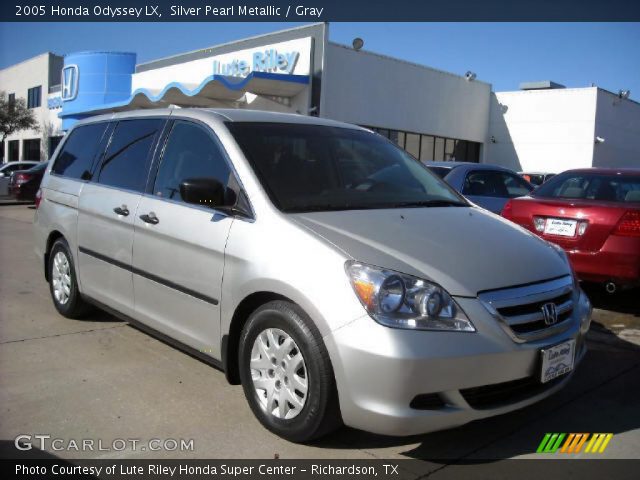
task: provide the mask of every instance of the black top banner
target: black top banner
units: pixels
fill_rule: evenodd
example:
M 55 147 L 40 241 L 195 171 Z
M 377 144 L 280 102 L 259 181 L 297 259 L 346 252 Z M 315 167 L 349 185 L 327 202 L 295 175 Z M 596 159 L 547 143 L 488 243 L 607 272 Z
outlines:
M 150 0 L 146 1 L 128 0 L 7 0 L 0 3 L 0 21 L 7 22 L 218 22 L 277 21 L 305 22 L 340 21 L 394 21 L 398 22 L 433 21 L 614 21 L 619 22 L 640 21 L 640 1 L 635 0 L 360 0 L 255 0 L 250 2 L 223 0 Z

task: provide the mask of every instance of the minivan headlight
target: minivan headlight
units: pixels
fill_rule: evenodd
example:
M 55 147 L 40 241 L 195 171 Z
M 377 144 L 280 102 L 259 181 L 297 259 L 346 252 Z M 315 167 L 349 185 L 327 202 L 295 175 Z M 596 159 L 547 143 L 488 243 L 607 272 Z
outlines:
M 356 295 L 371 317 L 379 323 L 388 327 L 421 330 L 476 332 L 474 326 L 450 295 L 438 285 L 423 279 L 353 261 L 347 261 L 345 267 Z

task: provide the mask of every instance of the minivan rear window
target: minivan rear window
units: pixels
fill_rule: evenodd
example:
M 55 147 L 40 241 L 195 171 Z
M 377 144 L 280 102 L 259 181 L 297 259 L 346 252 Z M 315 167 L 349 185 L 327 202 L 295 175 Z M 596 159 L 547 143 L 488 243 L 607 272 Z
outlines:
M 126 120 L 118 122 L 98 173 L 98 183 L 128 190 L 144 192 L 147 176 L 151 149 L 165 122 L 163 119 L 136 119 L 134 120 Z
M 52 168 L 52 173 L 63 176 L 75 179 L 88 179 L 93 162 L 108 123 L 102 122 L 78 127 L 73 130 L 65 143 Z

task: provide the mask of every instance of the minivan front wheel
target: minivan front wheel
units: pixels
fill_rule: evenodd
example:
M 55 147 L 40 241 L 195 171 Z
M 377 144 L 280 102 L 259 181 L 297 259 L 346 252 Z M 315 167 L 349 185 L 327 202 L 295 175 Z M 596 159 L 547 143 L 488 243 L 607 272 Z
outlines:
M 51 296 L 55 307 L 59 313 L 68 318 L 79 318 L 89 311 L 90 307 L 82 298 L 79 291 L 73 261 L 67 242 L 62 237 L 53 244 L 49 254 L 49 280 Z
M 249 318 L 241 334 L 239 354 L 240 374 L 245 395 L 253 412 L 264 426 L 281 437 L 297 442 L 307 442 L 330 432 L 341 425 L 335 382 L 328 354 L 319 333 L 309 317 L 295 304 L 284 301 L 273 301 L 257 309 Z

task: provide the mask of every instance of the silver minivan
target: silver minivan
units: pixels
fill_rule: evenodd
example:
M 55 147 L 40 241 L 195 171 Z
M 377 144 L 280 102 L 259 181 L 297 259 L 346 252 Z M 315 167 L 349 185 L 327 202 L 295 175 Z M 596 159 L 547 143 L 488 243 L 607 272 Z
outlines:
M 95 305 L 152 332 L 222 369 L 231 383 L 241 383 L 251 409 L 265 427 L 297 443 L 317 438 L 344 424 L 379 434 L 410 435 L 448 428 L 529 405 L 564 387 L 586 351 L 584 338 L 590 324 L 591 306 L 578 284 L 563 250 L 486 210 L 473 206 L 415 159 L 382 137 L 358 126 L 304 116 L 240 110 L 170 109 L 120 113 L 91 118 L 75 124 L 57 149 L 42 182 L 35 219 L 35 245 L 56 308 L 64 317 L 79 318 Z

